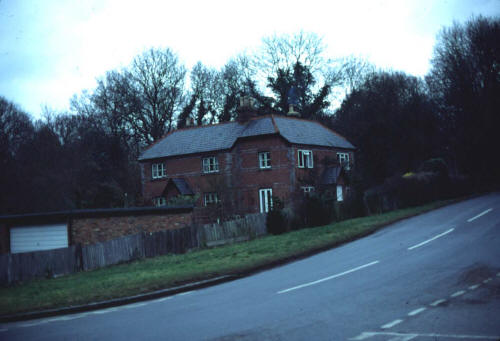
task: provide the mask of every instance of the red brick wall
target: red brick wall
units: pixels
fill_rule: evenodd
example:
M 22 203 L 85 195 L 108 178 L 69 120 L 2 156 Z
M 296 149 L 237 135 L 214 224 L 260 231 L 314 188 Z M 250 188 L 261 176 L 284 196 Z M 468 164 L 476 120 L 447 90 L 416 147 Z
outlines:
M 141 232 L 153 232 L 162 230 L 182 228 L 192 224 L 192 215 L 189 211 L 188 213 L 180 213 L 160 215 L 119 216 L 111 217 L 101 217 L 73 218 L 71 223 L 70 236 L 71 244 L 91 244 L 105 241 L 126 235 L 135 234 Z
M 240 140 L 233 149 L 233 159 L 237 161 L 233 166 L 233 170 L 234 186 L 236 191 L 235 196 L 235 202 L 237 206 L 237 211 L 239 214 L 260 212 L 259 189 L 272 188 L 273 196 L 278 196 L 283 199 L 288 198 L 290 193 L 293 188 L 292 168 L 292 158 L 290 146 L 282 137 L 275 135 L 270 136 L 263 136 Z M 271 169 L 260 169 L 259 164 L 258 153 L 265 151 L 270 152 L 271 162 Z
M 151 204 L 151 199 L 156 196 L 160 196 L 166 185 L 169 178 L 175 178 L 179 177 L 184 178 L 194 192 L 200 194 L 197 205 L 202 205 L 202 194 L 206 192 L 213 192 L 215 187 L 221 187 L 220 182 L 231 173 L 231 152 L 218 152 L 216 153 L 208 153 L 159 159 L 142 163 L 143 175 L 143 196 L 147 204 Z M 215 173 L 203 173 L 202 166 L 202 158 L 211 156 L 217 157 L 219 165 L 219 172 Z M 151 163 L 165 162 L 167 177 L 162 179 L 152 179 L 151 170 Z

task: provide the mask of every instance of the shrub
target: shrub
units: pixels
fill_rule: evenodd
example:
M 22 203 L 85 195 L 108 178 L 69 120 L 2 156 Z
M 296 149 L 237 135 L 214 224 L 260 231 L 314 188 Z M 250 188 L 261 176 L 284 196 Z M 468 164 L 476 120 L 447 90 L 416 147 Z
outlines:
M 277 197 L 273 197 L 273 205 L 271 209 L 267 214 L 266 219 L 266 225 L 268 233 L 276 235 L 284 233 L 288 231 L 287 223 L 283 209 L 283 204 L 281 200 Z

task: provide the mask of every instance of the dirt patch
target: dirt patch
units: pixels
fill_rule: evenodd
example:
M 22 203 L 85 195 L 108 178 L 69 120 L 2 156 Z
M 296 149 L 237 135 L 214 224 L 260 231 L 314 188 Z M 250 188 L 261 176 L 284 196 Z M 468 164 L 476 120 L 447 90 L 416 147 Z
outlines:
M 459 285 L 471 285 L 475 284 L 480 283 L 484 280 L 491 277 L 495 277 L 499 269 L 492 268 L 484 264 L 477 263 L 472 266 L 466 269 L 459 279 Z

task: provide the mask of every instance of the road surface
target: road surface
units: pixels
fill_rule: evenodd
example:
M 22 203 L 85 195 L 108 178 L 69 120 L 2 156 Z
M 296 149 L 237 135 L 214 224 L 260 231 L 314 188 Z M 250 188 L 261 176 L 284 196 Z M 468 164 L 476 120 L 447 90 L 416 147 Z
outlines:
M 500 340 L 500 194 L 495 193 L 445 207 L 392 225 L 370 236 L 302 260 L 231 282 L 174 296 L 103 310 L 28 321 L 0 324 L 0 340 L 7 340 L 219 340 L 383 340 L 399 341 L 416 340 Z

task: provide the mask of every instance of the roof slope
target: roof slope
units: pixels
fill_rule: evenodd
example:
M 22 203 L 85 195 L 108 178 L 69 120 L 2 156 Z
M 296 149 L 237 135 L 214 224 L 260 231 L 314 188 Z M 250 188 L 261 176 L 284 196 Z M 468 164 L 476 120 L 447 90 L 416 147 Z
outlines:
M 353 145 L 344 138 L 320 124 L 316 122 L 293 118 L 269 115 L 256 118 L 244 123 L 234 122 L 177 130 L 170 133 L 165 137 L 145 150 L 139 157 L 140 161 L 157 158 L 222 150 L 231 148 L 238 138 L 272 134 L 279 134 L 290 143 L 354 149 Z

